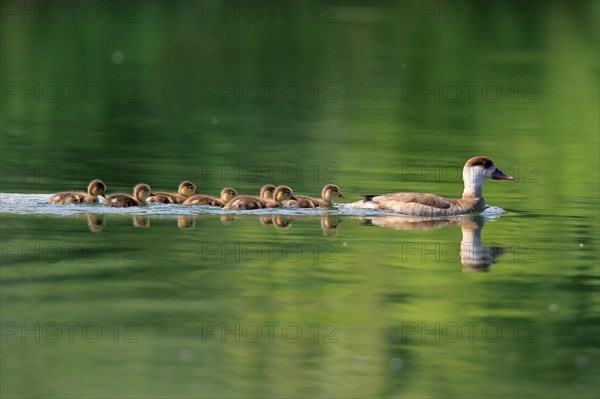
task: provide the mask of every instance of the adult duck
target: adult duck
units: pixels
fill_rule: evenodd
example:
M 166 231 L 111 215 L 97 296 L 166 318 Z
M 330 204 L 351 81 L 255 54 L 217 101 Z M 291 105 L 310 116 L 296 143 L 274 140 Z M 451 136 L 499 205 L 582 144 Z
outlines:
M 100 179 L 95 179 L 90 182 L 87 188 L 87 193 L 81 192 L 63 192 L 55 194 L 49 198 L 48 202 L 54 204 L 70 204 L 91 203 L 98 202 L 98 196 L 104 196 L 106 186 Z
M 497 168 L 495 164 L 489 157 L 478 156 L 470 159 L 464 164 L 463 173 L 464 188 L 462 198 L 458 199 L 448 199 L 437 195 L 431 194 L 405 192 L 380 195 L 365 195 L 363 200 L 347 205 L 348 208 L 361 209 L 376 209 L 395 212 L 401 214 L 415 216 L 448 216 L 465 214 L 482 211 L 486 206 L 482 191 L 484 181 L 488 178 L 502 180 L 515 180 L 510 176 L 505 174 Z

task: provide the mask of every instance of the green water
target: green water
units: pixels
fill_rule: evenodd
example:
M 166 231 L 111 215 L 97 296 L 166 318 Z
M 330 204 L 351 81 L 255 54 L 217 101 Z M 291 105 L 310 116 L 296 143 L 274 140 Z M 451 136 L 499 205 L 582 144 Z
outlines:
M 216 194 L 224 185 L 252 194 L 264 183 L 289 184 L 298 193 L 318 194 L 324 183 L 338 183 L 349 201 L 359 194 L 400 191 L 430 192 L 452 197 L 461 194 L 460 168 L 470 156 L 487 155 L 516 182 L 488 181 L 484 189 L 487 202 L 508 212 L 479 222 L 481 238 L 497 263 L 480 267 L 465 266 L 459 250 L 465 231 L 453 224 L 430 230 L 431 225 L 382 227 L 348 215 L 283 215 L 277 227 L 256 216 L 199 215 L 195 217 L 110 215 L 16 214 L 1 210 L 1 395 L 8 398 L 189 397 L 243 398 L 248 397 L 595 397 L 600 393 L 599 290 L 599 123 L 598 2 L 501 2 L 497 19 L 487 5 L 451 2 L 464 16 L 454 22 L 452 10 L 437 2 L 287 2 L 271 15 L 262 7 L 258 18 L 242 3 L 208 1 L 82 3 L 54 22 L 52 10 L 32 1 L 23 15 L 23 3 L 4 1 L 1 23 L 1 193 L 41 194 L 84 188 L 93 177 L 105 180 L 109 192 L 128 191 L 141 180 L 157 190 L 174 190 L 182 179 L 194 180 L 202 192 Z

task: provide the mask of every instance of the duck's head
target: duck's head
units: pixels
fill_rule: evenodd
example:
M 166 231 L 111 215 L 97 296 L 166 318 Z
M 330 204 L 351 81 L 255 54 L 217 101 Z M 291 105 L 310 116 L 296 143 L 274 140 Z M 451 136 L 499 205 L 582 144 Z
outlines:
M 87 189 L 88 194 L 90 194 L 96 196 L 105 196 L 106 186 L 101 180 L 97 179 L 95 179 L 90 182 Z
M 267 185 L 262 186 L 260 190 L 260 197 L 261 199 L 270 200 L 274 199 L 274 193 L 276 189 L 275 185 L 269 184 L 265 184 Z
M 291 199 L 296 200 L 296 196 L 294 198 L 293 191 L 290 187 L 286 186 L 280 186 L 278 187 L 277 187 L 273 195 L 273 199 L 279 203 L 281 203 L 286 200 Z
M 502 180 L 514 180 L 514 178 L 503 173 L 490 158 L 483 156 L 478 156 L 470 159 L 466 162 L 463 171 L 463 178 L 465 186 L 465 190 L 463 194 L 478 196 L 481 196 L 481 190 L 484 180 L 488 178 Z
M 322 198 L 328 201 L 331 201 L 336 198 L 345 198 L 341 192 L 338 186 L 331 184 L 327 184 L 329 185 L 325 185 L 322 191 Z
M 178 190 L 179 195 L 186 197 L 189 197 L 195 194 L 199 194 L 199 192 L 198 192 L 195 184 L 189 181 L 184 181 L 180 183 Z
M 220 198 L 224 203 L 228 203 L 229 202 L 238 195 L 237 191 L 235 189 L 228 187 L 226 187 L 221 191 Z
M 152 193 L 149 185 L 142 183 L 135 185 L 133 192 L 134 196 L 138 201 L 145 202 L 148 197 L 155 195 L 156 194 Z

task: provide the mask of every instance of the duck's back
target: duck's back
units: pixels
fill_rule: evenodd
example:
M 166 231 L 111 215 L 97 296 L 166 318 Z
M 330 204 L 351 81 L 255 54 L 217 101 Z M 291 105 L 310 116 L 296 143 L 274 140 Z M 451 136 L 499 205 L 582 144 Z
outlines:
M 236 210 L 246 210 L 259 209 L 271 207 L 275 206 L 269 206 L 271 202 L 277 205 L 276 201 L 269 201 L 255 197 L 249 196 L 238 196 L 232 200 L 224 206 L 224 209 Z
M 114 194 L 107 197 L 102 201 L 102 205 L 114 207 L 123 207 L 138 206 L 142 204 L 132 197 L 126 194 Z
M 179 194 L 163 192 L 158 192 L 152 196 L 147 199 L 147 202 L 152 203 L 177 204 L 182 204 L 186 199 L 185 197 Z
M 71 204 L 90 203 L 97 202 L 98 198 L 93 195 L 81 192 L 62 192 L 53 195 L 48 201 L 49 203 L 62 205 L 65 204 Z
M 222 207 L 226 204 L 222 200 L 206 195 L 195 195 L 186 199 L 183 203 L 183 205 L 202 205 L 217 206 Z

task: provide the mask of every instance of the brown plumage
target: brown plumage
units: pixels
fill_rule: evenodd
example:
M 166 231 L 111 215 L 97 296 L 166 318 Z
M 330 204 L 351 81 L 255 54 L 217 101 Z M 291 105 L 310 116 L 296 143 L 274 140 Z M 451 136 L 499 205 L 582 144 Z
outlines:
M 344 207 L 359 209 L 376 209 L 395 212 L 406 215 L 417 216 L 447 216 L 465 214 L 481 211 L 486 207 L 482 192 L 483 182 L 487 178 L 506 180 L 513 180 L 513 178 L 506 175 L 498 169 L 490 158 L 479 156 L 470 159 L 466 162 L 463 171 L 464 191 L 461 199 L 448 199 L 434 194 L 414 193 L 397 193 L 381 195 L 366 195 L 364 200 L 349 204 Z
M 189 181 L 182 181 L 179 186 L 177 193 L 158 192 L 153 195 L 147 199 L 147 202 L 152 203 L 177 204 L 181 204 L 187 200 L 191 196 L 196 194 L 200 194 L 197 190 L 195 184 Z
M 278 186 L 273 195 L 273 199 L 267 199 L 250 196 L 238 196 L 225 205 L 223 209 L 230 209 L 247 210 L 269 208 L 275 208 L 281 206 L 281 203 L 289 199 L 295 199 L 292 189 L 286 186 Z
M 299 195 L 295 195 L 296 200 L 289 200 L 284 202 L 284 205 L 294 207 L 301 208 L 305 208 L 328 207 L 333 206 L 333 198 L 345 198 L 342 194 L 338 186 L 332 184 L 328 184 L 323 187 L 321 195 L 322 195 L 322 198 L 314 198 L 309 196 Z
M 227 187 L 222 190 L 220 194 L 220 198 L 217 198 L 205 195 L 195 195 L 188 198 L 183 202 L 183 205 L 206 205 L 223 207 L 234 198 L 237 196 L 237 192 L 235 189 Z
M 123 207 L 140 206 L 144 205 L 145 201 L 149 196 L 154 195 L 151 191 L 150 187 L 146 184 L 140 183 L 134 187 L 133 192 L 133 196 L 121 193 L 111 195 L 105 198 L 105 199 L 101 204 L 106 206 L 117 207 Z
M 100 179 L 95 179 L 90 182 L 87 188 L 87 193 L 81 192 L 63 192 L 55 194 L 48 200 L 49 203 L 56 204 L 68 204 L 91 203 L 98 202 L 98 196 L 104 196 L 106 188 L 106 186 Z

